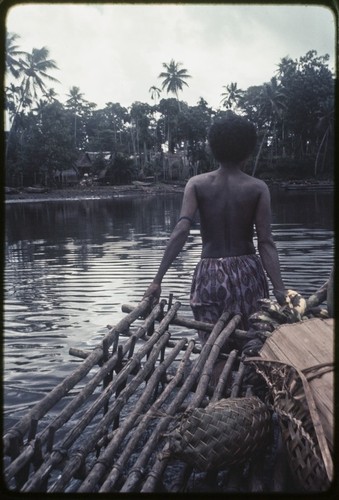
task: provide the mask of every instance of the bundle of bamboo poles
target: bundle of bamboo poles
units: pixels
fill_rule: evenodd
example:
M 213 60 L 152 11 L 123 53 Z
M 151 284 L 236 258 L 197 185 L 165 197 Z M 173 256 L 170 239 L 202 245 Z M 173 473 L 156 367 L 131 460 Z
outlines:
M 168 476 L 170 485 L 165 487 L 171 491 L 183 491 L 192 479 L 192 467 L 182 465 L 180 474 L 171 471 L 172 463 L 169 457 L 165 458 L 166 444 L 164 437 L 177 417 L 186 409 L 206 405 L 206 398 L 213 403 L 225 395 L 227 387 L 229 397 L 240 397 L 251 394 L 251 389 L 243 384 L 245 368 L 236 350 L 227 355 L 222 355 L 221 350 L 227 339 L 232 336 L 242 339 L 245 333 L 237 329 L 241 316 L 224 313 L 214 326 L 178 316 L 180 302 L 172 303 L 172 296 L 167 304 L 164 299 L 152 309 L 145 298 L 136 307 L 122 306 L 129 313 L 115 326 L 110 328 L 100 344 L 89 352 L 72 349 L 71 353 L 83 359 L 79 366 L 39 402 L 5 434 L 3 442 L 5 461 L 5 479 L 8 490 L 24 492 L 150 492 L 157 491 Z M 205 329 L 210 332 L 207 343 L 201 348 L 195 341 L 191 332 L 180 338 L 173 338 L 170 329 L 178 326 L 193 329 Z M 257 463 L 252 462 L 247 468 L 248 491 L 260 491 L 264 489 Z M 226 489 L 244 488 L 238 469 L 228 471 Z M 210 383 L 213 370 L 221 355 L 226 360 L 218 381 L 211 394 Z M 281 474 L 273 480 L 272 491 L 278 491 L 284 484 Z M 50 414 L 61 408 L 54 419 Z

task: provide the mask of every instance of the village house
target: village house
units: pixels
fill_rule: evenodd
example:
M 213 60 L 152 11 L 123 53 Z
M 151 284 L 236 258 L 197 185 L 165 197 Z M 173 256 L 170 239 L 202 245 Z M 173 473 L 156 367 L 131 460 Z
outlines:
M 83 152 L 80 156 L 75 163 L 75 167 L 78 172 L 80 181 L 84 177 L 84 173 L 96 180 L 102 180 L 106 175 L 107 171 L 109 167 L 112 163 L 114 159 L 114 153 L 110 152 Z
M 54 175 L 54 178 L 57 183 L 64 186 L 68 186 L 75 185 L 87 178 L 91 179 L 91 181 L 99 181 L 104 179 L 108 169 L 114 158 L 114 153 L 110 152 L 82 152 L 78 158 L 71 167 L 63 170 L 57 170 Z

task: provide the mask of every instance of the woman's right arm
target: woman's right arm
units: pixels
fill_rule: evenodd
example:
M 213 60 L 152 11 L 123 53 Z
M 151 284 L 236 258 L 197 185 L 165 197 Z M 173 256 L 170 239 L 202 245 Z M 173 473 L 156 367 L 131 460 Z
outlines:
M 161 292 L 161 286 L 162 280 L 171 265 L 182 249 L 187 239 L 190 232 L 191 222 L 193 219 L 197 209 L 197 201 L 195 191 L 194 183 L 191 178 L 186 185 L 179 219 L 171 234 L 167 244 L 157 272 L 152 282 L 146 291 L 143 297 L 152 296 L 157 300 L 159 299 Z

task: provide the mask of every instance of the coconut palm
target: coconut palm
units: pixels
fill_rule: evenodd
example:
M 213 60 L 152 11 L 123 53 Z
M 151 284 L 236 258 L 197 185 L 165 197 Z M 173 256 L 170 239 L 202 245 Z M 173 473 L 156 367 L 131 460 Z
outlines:
M 256 170 L 263 145 L 269 132 L 272 136 L 271 155 L 271 163 L 273 156 L 273 147 L 277 140 L 277 128 L 278 122 L 281 122 L 282 136 L 282 144 L 284 141 L 284 125 L 283 120 L 284 112 L 286 109 L 286 95 L 282 86 L 278 82 L 276 77 L 273 77 L 269 82 L 262 85 L 259 95 L 259 116 L 266 125 L 261 144 L 254 165 L 252 175 L 254 175 Z
M 23 107 L 27 106 L 31 107 L 33 103 L 38 97 L 38 89 L 44 94 L 46 91 L 46 87 L 45 80 L 56 82 L 58 82 L 58 80 L 48 74 L 48 71 L 54 69 L 58 69 L 55 61 L 49 58 L 49 51 L 45 46 L 40 49 L 33 48 L 32 53 L 25 53 L 24 59 L 19 59 L 22 66 L 20 72 L 23 76 L 23 77 L 20 87 L 20 96 L 16 108 L 12 113 L 13 119 L 7 142 L 6 154 L 7 155 L 12 133 L 14 129 L 14 124 Z
M 57 79 L 49 75 L 47 71 L 58 68 L 54 60 L 49 59 L 49 51 L 45 46 L 40 49 L 33 48 L 31 54 L 27 54 L 25 60 L 23 60 L 24 72 L 24 77 L 22 83 L 24 94 L 36 100 L 38 93 L 38 89 L 44 94 L 46 91 L 46 85 L 45 80 L 60 83 Z
M 44 97 L 47 101 L 48 103 L 52 103 L 56 101 L 57 100 L 56 97 L 58 95 L 53 88 L 50 88 L 44 93 Z
M 21 99 L 21 87 L 12 83 L 9 84 L 9 85 L 5 87 L 5 94 L 6 100 L 5 104 L 11 118 L 14 116 L 17 108 Z
M 228 109 L 232 109 L 233 105 L 237 105 L 239 99 L 243 96 L 244 92 L 244 91 L 238 88 L 236 82 L 232 82 L 228 85 L 223 87 L 227 91 L 221 94 L 222 98 L 220 102 Z
M 48 58 L 49 53 L 47 48 L 37 49 L 33 49 L 31 54 L 18 50 L 18 46 L 14 43 L 19 36 L 13 33 L 7 35 L 6 46 L 6 70 L 17 78 L 23 76 L 20 85 L 15 87 L 18 93 L 12 101 L 16 101 L 16 106 L 12 110 L 13 121 L 15 120 L 15 116 L 20 113 L 22 108 L 33 105 L 33 99 L 37 99 L 37 87 L 43 94 L 47 92 L 44 79 L 58 82 L 58 80 L 50 76 L 46 71 L 50 69 L 57 69 L 55 62 Z M 19 56 L 23 56 L 23 58 L 16 59 Z M 10 93 L 6 95 L 9 97 Z
M 39 116 L 41 116 L 45 110 L 48 105 L 48 102 L 45 100 L 41 99 L 35 103 L 35 108 L 32 109 L 32 112 Z
M 158 78 L 163 78 L 162 86 L 162 90 L 166 89 L 167 93 L 172 93 L 176 96 L 179 106 L 180 111 L 180 105 L 178 97 L 178 91 L 183 89 L 183 85 L 189 86 L 185 79 L 192 77 L 188 74 L 186 68 L 178 69 L 183 64 L 180 62 L 175 62 L 173 58 L 168 65 L 168 63 L 163 63 L 163 67 L 167 70 L 160 73 Z
M 52 60 L 48 58 L 49 52 L 47 48 L 43 47 L 42 49 L 33 49 L 31 54 L 25 52 L 25 59 L 20 59 L 21 63 L 21 67 L 20 72 L 24 75 L 20 87 L 20 97 L 18 101 L 18 104 L 13 115 L 13 121 L 15 120 L 15 116 L 20 113 L 22 107 L 29 105 L 30 107 L 38 96 L 38 89 L 44 94 L 47 92 L 45 82 L 47 80 L 58 82 L 58 80 L 47 73 L 47 70 L 52 69 L 57 69 L 56 63 Z
M 156 103 L 158 98 L 159 100 L 161 92 L 161 91 L 158 87 L 154 86 L 151 86 L 149 89 L 149 91 L 151 95 L 151 99 L 155 101 L 155 105 Z
M 84 95 L 81 91 L 80 93 L 80 88 L 76 86 L 74 86 L 69 89 L 69 94 L 67 94 L 68 99 L 69 98 L 66 102 L 66 106 L 70 109 L 74 111 L 79 111 L 81 108 L 83 104 L 84 100 Z
M 18 34 L 12 33 L 7 33 L 6 38 L 6 71 L 12 75 L 16 78 L 20 78 L 19 77 L 23 70 L 23 63 L 19 56 L 26 56 L 27 53 L 18 49 L 18 45 L 14 44 L 16 39 L 20 38 Z
M 74 143 L 76 148 L 77 142 L 77 118 L 80 114 L 86 101 L 84 99 L 84 94 L 80 92 L 80 88 L 76 86 L 71 87 L 68 95 L 66 96 L 70 98 L 66 101 L 66 107 L 70 109 L 74 114 Z
M 286 96 L 284 90 L 281 86 L 277 81 L 277 80 L 274 76 L 269 83 L 264 83 L 262 87 L 260 98 L 261 100 L 260 113 L 266 117 L 270 121 L 274 121 L 279 118 L 281 118 L 283 112 L 286 107 Z
M 281 81 L 281 80 L 289 77 L 295 73 L 298 64 L 297 61 L 293 61 L 290 57 L 286 56 L 281 59 L 279 64 L 277 66 L 276 74 L 279 80 Z

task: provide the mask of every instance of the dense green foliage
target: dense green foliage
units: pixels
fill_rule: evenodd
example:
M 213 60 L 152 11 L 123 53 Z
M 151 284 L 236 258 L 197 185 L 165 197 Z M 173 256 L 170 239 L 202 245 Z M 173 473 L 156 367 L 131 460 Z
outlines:
M 332 177 L 333 170 L 334 77 L 328 67 L 328 55 L 320 56 L 313 50 L 296 60 L 286 57 L 281 60 L 275 76 L 268 82 L 242 90 L 233 82 L 222 87 L 220 109 L 212 109 L 202 97 L 194 107 L 179 99 L 178 91 L 183 91 L 190 76 L 185 68 L 179 69 L 180 64 L 172 60 L 163 64 L 165 70 L 158 76 L 163 79 L 162 89 L 176 97 L 161 97 L 161 90 L 154 85 L 149 90 L 153 104 L 134 102 L 128 109 L 115 102 L 108 102 L 103 109 L 97 109 L 97 105 L 86 100 L 78 87 L 72 87 L 64 104 L 58 101 L 56 93 L 46 85 L 57 80 L 49 74 L 58 68 L 51 58 L 47 48 L 33 49 L 31 55 L 20 50 L 16 44 L 17 34 L 7 34 L 6 68 L 8 85 L 5 89 L 6 110 L 10 119 L 10 129 L 7 133 L 6 156 L 6 184 L 14 186 L 40 184 L 51 185 L 55 183 L 56 174 L 73 168 L 81 153 L 87 151 L 99 153 L 93 165 L 93 172 L 105 169 L 104 182 L 121 183 L 150 176 L 160 179 L 176 178 L 185 179 L 194 174 L 210 170 L 216 166 L 207 148 L 207 133 L 213 119 L 221 114 L 233 111 L 248 117 L 257 127 L 259 140 L 255 154 L 248 164 L 249 173 L 268 178 Z M 110 162 L 105 161 L 104 153 L 110 153 Z

